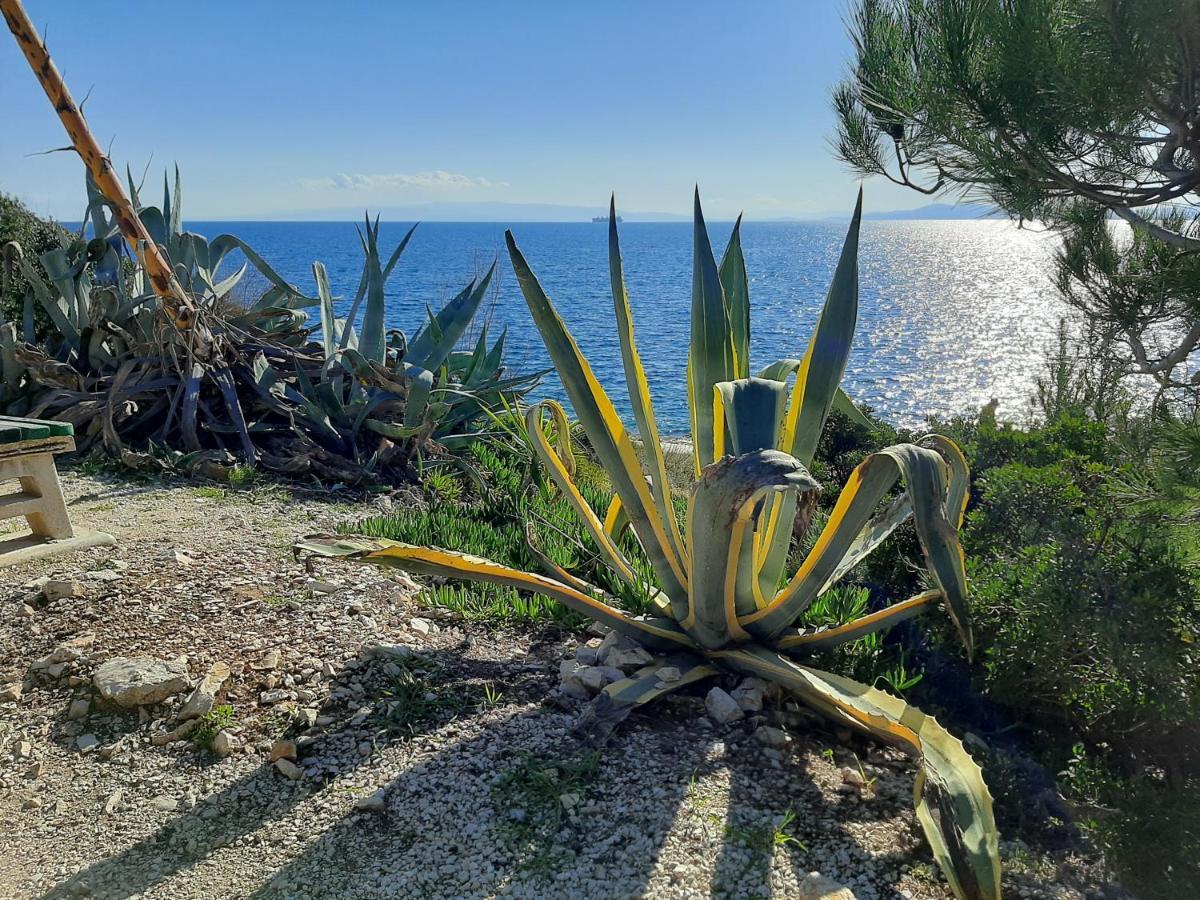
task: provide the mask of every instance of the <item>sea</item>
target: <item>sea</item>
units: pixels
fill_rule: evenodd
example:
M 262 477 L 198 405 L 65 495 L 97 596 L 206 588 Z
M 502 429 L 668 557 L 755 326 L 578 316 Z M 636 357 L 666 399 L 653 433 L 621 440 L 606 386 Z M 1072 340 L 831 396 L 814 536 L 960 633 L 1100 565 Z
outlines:
M 926 419 L 973 413 L 995 398 L 1001 419 L 1027 421 L 1034 386 L 1056 344 L 1059 322 L 1071 315 L 1051 282 L 1056 238 L 1000 219 L 864 221 L 859 258 L 860 297 L 857 331 L 844 382 L 848 394 L 896 425 L 919 428 Z M 506 362 L 513 371 L 537 371 L 550 365 L 507 260 L 502 223 L 421 223 L 387 285 L 387 324 L 411 336 L 435 310 L 496 263 L 495 288 L 483 311 L 492 338 L 506 330 Z M 676 436 L 688 433 L 685 379 L 691 292 L 692 224 L 628 222 L 619 226 L 625 271 L 638 342 L 663 434 Z M 802 356 L 823 302 L 846 230 L 846 222 L 750 222 L 742 223 L 742 239 L 750 287 L 752 366 L 755 371 L 777 359 Z M 619 409 L 629 415 L 608 276 L 606 223 L 516 223 L 512 228 L 517 242 Z M 312 262 L 322 261 L 344 312 L 357 287 L 364 255 L 354 222 L 188 222 L 187 229 L 212 237 L 228 231 L 248 242 L 289 282 L 315 297 Z M 412 223 L 382 224 L 380 249 L 388 255 Z M 708 223 L 718 257 L 730 233 L 732 223 Z M 535 394 L 562 398 L 561 386 L 550 373 Z

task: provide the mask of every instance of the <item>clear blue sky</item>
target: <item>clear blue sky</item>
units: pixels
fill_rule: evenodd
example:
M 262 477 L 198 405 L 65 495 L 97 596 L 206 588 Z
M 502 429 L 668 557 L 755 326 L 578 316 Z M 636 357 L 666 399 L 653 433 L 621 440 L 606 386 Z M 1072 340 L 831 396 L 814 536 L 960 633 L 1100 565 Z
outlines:
M 176 2 L 24 0 L 77 100 L 93 90 L 84 112 L 119 167 L 151 168 L 154 184 L 175 161 L 182 168 L 189 218 L 284 217 L 290 211 L 377 207 L 444 200 L 600 205 L 614 189 L 625 210 L 687 212 L 693 183 L 699 182 L 710 217 L 807 215 L 850 210 L 857 181 L 829 152 L 833 123 L 828 94 L 849 63 L 843 3 L 802 0 L 759 2 L 429 2 Z M 74 154 L 28 155 L 64 144 L 64 132 L 10 36 L 0 32 L 0 190 L 18 195 L 39 212 L 74 220 L 82 210 L 82 169 Z M 868 208 L 883 210 L 921 205 L 923 198 L 873 179 L 868 185 Z

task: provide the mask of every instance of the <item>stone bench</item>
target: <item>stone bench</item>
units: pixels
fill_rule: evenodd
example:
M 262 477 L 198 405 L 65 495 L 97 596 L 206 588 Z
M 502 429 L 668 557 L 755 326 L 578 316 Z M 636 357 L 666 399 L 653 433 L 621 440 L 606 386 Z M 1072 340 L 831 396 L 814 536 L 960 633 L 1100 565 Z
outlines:
M 0 416 L 0 522 L 23 517 L 29 527 L 15 532 L 0 529 L 0 567 L 91 546 L 111 545 L 115 543 L 110 535 L 73 527 L 64 500 L 54 460 L 56 454 L 75 450 L 73 428 L 69 423 Z

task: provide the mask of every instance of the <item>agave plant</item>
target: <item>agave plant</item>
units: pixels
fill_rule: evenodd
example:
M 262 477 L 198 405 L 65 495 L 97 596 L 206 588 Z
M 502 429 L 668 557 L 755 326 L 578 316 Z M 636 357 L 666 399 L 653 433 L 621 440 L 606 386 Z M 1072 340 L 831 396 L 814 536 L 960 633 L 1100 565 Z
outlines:
M 654 576 L 654 614 L 638 617 L 622 611 L 615 597 L 553 565 L 546 575 L 515 570 L 478 557 L 377 539 L 314 537 L 299 543 L 299 549 L 427 574 L 507 585 L 549 596 L 668 656 L 604 690 L 592 715 L 612 715 L 726 670 L 769 679 L 836 721 L 912 751 L 921 761 L 915 791 L 916 813 L 946 878 L 959 897 L 988 898 L 999 896 L 999 865 L 991 799 L 978 768 L 960 743 L 933 719 L 888 693 L 805 664 L 815 651 L 858 639 L 943 603 L 969 649 L 963 557 L 957 535 L 967 495 L 967 468 L 954 444 L 939 436 L 887 448 L 868 457 L 853 473 L 811 551 L 789 576 L 788 554 L 808 526 L 820 486 L 807 470 L 846 366 L 856 321 L 860 197 L 823 310 L 802 359 L 779 361 L 752 377 L 749 368 L 749 292 L 738 223 L 719 265 L 713 255 L 697 195 L 688 384 L 696 479 L 682 524 L 676 514 L 645 373 L 636 347 L 613 208 L 610 217 L 610 271 L 620 347 L 633 413 L 644 446 L 641 452 L 509 233 L 507 245 L 525 299 L 594 452 L 610 478 L 616 499 L 604 518 L 585 501 L 573 478 L 565 415 L 555 403 L 542 403 L 528 410 L 529 433 L 538 456 L 573 506 L 617 578 L 636 584 L 643 569 L 623 553 L 613 533 L 623 519 L 634 531 Z M 807 631 L 794 626 L 809 605 L 910 517 L 921 541 L 933 589 L 837 628 Z M 559 441 L 552 444 L 541 421 L 547 407 L 558 424 Z M 900 497 L 883 504 L 898 481 L 905 487 Z M 670 681 L 659 676 L 665 666 L 679 670 Z

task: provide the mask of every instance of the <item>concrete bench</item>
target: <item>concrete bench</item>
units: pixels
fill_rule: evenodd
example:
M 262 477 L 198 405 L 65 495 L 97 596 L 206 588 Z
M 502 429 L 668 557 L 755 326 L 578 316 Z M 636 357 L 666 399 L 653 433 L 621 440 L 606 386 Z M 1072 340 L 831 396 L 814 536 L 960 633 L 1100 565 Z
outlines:
M 56 454 L 75 450 L 73 428 L 69 423 L 0 416 L 0 522 L 23 517 L 29 527 L 15 532 L 0 529 L 0 567 L 91 546 L 111 545 L 116 542 L 107 534 L 73 527 L 64 500 L 54 460 Z

